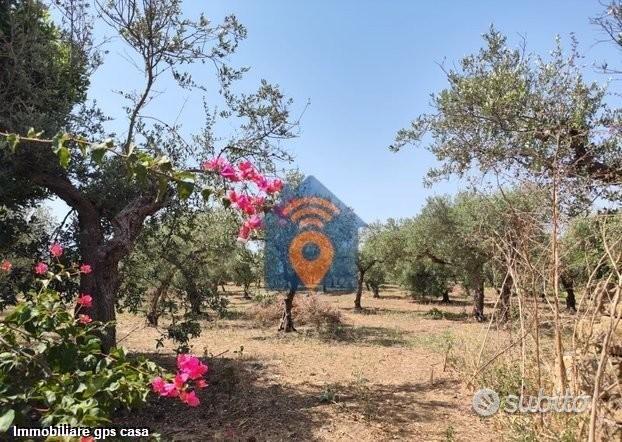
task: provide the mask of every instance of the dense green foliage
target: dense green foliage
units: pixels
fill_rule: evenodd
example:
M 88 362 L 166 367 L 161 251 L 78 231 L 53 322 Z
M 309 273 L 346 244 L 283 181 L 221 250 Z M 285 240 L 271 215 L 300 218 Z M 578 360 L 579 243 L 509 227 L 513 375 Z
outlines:
M 11 210 L 5 207 L 0 206 L 0 257 L 9 261 L 12 266 L 12 271 L 0 279 L 0 310 L 17 302 L 16 295 L 20 292 L 27 292 L 34 284 L 34 277 L 32 271 L 33 260 L 43 257 L 50 240 L 52 226 L 48 214 L 42 210 L 29 210 L 24 208 Z
M 0 323 L 0 416 L 5 430 L 11 423 L 27 426 L 35 425 L 48 426 L 64 423 L 74 426 L 95 426 L 109 422 L 112 413 L 120 407 L 135 407 L 145 402 L 149 391 L 149 380 L 161 370 L 153 363 L 143 360 L 128 359 L 123 349 L 113 349 L 107 355 L 101 354 L 101 344 L 98 333 L 105 324 L 83 324 L 72 314 L 71 309 L 55 291 L 45 288 L 38 292 L 30 294 L 30 300 L 20 302 Z

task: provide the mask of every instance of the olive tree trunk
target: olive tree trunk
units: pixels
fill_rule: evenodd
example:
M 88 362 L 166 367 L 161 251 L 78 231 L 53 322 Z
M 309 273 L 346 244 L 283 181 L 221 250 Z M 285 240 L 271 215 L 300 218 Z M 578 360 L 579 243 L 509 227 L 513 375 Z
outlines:
M 357 289 L 355 298 L 354 303 L 354 310 L 362 310 L 361 300 L 363 291 L 363 286 L 365 282 L 365 275 L 368 270 L 377 262 L 377 260 L 373 260 L 367 264 L 363 264 L 361 260 L 357 258 L 357 268 L 358 272 L 357 283 Z
M 560 280 L 561 284 L 567 294 L 566 301 L 566 307 L 568 311 L 572 312 L 576 312 L 576 299 L 574 289 L 573 279 L 565 275 L 561 275 Z
M 292 313 L 293 302 L 295 294 L 297 289 L 295 285 L 290 288 L 290 289 L 284 301 L 284 308 L 280 324 L 278 330 L 280 331 L 289 332 L 296 331 L 294 324 Z
M 172 269 L 167 275 L 154 292 L 151 301 L 149 311 L 146 316 L 147 322 L 150 326 L 157 327 L 159 319 L 160 313 L 159 308 L 160 302 L 164 294 L 168 289 L 176 272 L 176 269 Z
M 482 275 L 479 275 L 476 279 L 475 283 L 474 292 L 473 315 L 478 322 L 481 322 L 485 320 L 484 311 L 484 279 Z
M 359 274 L 357 280 L 357 291 L 355 296 L 354 305 L 355 310 L 361 310 L 362 308 L 361 301 L 363 290 L 363 284 L 365 271 L 363 270 L 364 271 L 359 270 Z
M 377 284 L 372 284 L 371 287 L 373 295 L 373 298 L 380 298 L 380 286 Z

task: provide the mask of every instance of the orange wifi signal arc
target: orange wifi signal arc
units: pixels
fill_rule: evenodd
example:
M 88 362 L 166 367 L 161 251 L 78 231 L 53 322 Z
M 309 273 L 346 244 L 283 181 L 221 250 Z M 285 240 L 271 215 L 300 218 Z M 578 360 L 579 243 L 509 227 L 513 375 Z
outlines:
M 337 206 L 328 200 L 318 197 L 306 197 L 295 199 L 289 202 L 283 210 L 283 214 L 287 216 L 298 209 L 303 206 L 307 206 L 316 205 L 328 210 L 331 214 L 339 214 L 340 210 Z
M 332 214 L 322 209 L 314 207 L 305 207 L 293 213 L 290 217 L 291 221 L 298 222 L 300 219 L 311 216 L 316 216 L 320 218 L 324 221 L 328 221 L 332 218 Z
M 311 227 L 322 229 L 326 223 L 332 219 L 334 215 L 339 214 L 340 211 L 338 207 L 328 200 L 318 197 L 305 197 L 292 200 L 285 207 L 282 212 L 285 216 L 289 216 L 292 222 L 297 223 L 301 230 Z
M 299 228 L 302 229 L 312 226 L 319 227 L 317 228 L 322 229 L 324 226 L 324 222 L 317 218 L 306 218 L 308 219 L 304 219 L 299 222 Z

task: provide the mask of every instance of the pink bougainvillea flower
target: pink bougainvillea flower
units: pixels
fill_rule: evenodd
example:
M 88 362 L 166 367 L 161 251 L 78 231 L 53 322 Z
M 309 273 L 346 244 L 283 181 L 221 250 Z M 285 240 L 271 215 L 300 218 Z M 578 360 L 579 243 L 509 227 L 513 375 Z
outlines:
M 270 194 L 276 193 L 281 191 L 283 187 L 283 181 L 278 178 L 274 180 L 269 182 L 267 187 L 266 192 Z
M 176 397 L 179 395 L 179 391 L 174 383 L 165 383 L 162 388 L 160 395 L 164 397 Z
M 47 272 L 48 268 L 48 265 L 42 262 L 39 262 L 35 267 L 34 269 L 35 273 L 39 275 L 43 275 Z
M 229 164 L 225 164 L 221 167 L 220 172 L 221 176 L 226 179 L 230 181 L 235 182 L 240 181 L 240 177 L 239 177 L 237 172 L 234 167 Z
M 79 298 L 77 300 L 77 304 L 81 306 L 86 308 L 90 308 L 92 305 L 92 298 L 93 297 L 88 294 L 81 294 Z
M 253 181 L 261 191 L 266 192 L 267 192 L 269 184 L 269 181 L 263 176 L 259 174 L 254 177 Z
M 236 203 L 237 202 L 239 198 L 239 194 L 234 190 L 230 190 L 227 195 L 227 199 L 232 203 Z
M 58 243 L 53 243 L 50 247 L 49 249 L 52 256 L 55 257 L 60 257 L 63 253 L 64 250 L 62 246 Z
M 237 207 L 241 210 L 248 215 L 253 215 L 256 211 L 252 198 L 247 195 L 242 194 L 244 195 L 239 195 L 239 196 L 236 202 Z
M 197 407 L 200 403 L 200 401 L 196 395 L 197 394 L 193 391 L 189 391 L 191 392 L 186 393 L 184 399 L 183 399 L 186 404 L 192 407 Z
M 82 324 L 88 324 L 92 322 L 92 318 L 88 315 L 84 314 L 80 314 L 79 316 L 78 314 L 78 321 Z
M 160 376 L 154 378 L 151 382 L 153 392 L 160 394 L 164 391 L 165 382 Z
M 254 230 L 259 228 L 260 227 L 262 223 L 262 219 L 260 216 L 256 215 L 252 215 L 245 223 L 245 224 L 250 230 Z
M 180 400 L 190 406 L 194 407 L 198 406 L 200 402 L 194 390 L 188 392 L 188 380 L 194 380 L 194 388 L 204 388 L 208 386 L 207 382 L 202 378 L 208 370 L 208 366 L 204 364 L 195 355 L 181 354 L 177 355 L 177 362 L 178 372 L 172 382 L 167 382 L 160 377 L 153 378 L 151 382 L 152 390 L 156 393 L 163 397 L 179 397 Z
M 185 365 L 189 364 L 190 359 L 192 356 L 187 354 L 181 353 L 177 356 L 176 360 L 178 369 L 181 370 Z
M 194 355 L 180 354 L 177 358 L 177 364 L 179 371 L 188 375 L 190 379 L 194 380 L 199 378 L 203 376 L 208 370 L 208 366 L 204 364 Z
M 242 225 L 239 231 L 237 240 L 241 242 L 246 242 L 249 238 L 251 231 L 251 229 L 246 225 Z
M 81 442 L 95 442 L 94 436 L 81 436 L 80 441 Z
M 90 274 L 92 272 L 92 268 L 91 265 L 87 264 L 82 264 L 79 269 L 80 273 L 86 274 Z
M 189 378 L 189 374 L 184 372 L 178 372 L 174 379 L 174 383 L 177 389 L 181 390 L 182 389 Z
M 266 198 L 265 197 L 260 195 L 261 196 L 256 196 L 252 198 L 252 204 L 258 209 L 260 209 L 265 203 Z
M 245 179 L 246 180 L 253 180 L 254 178 L 257 174 L 257 172 L 254 167 L 250 161 L 244 161 L 238 164 L 238 170 L 239 168 L 241 178 Z
M 0 265 L 0 269 L 5 272 L 10 272 L 12 268 L 12 263 L 6 259 L 2 261 Z

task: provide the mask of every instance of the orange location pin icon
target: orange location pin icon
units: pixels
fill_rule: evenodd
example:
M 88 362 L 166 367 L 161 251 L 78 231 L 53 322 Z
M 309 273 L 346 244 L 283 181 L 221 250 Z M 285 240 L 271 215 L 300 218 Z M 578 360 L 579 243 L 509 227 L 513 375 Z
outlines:
M 291 265 L 302 282 L 307 288 L 313 288 L 317 287 L 324 277 L 333 262 L 334 250 L 331 241 L 321 232 L 308 230 L 310 231 L 304 231 L 294 237 L 289 246 L 289 258 Z M 314 245 L 320 250 L 317 256 L 309 259 L 304 255 L 303 251 L 306 245 Z

